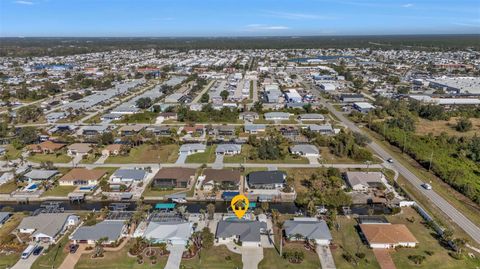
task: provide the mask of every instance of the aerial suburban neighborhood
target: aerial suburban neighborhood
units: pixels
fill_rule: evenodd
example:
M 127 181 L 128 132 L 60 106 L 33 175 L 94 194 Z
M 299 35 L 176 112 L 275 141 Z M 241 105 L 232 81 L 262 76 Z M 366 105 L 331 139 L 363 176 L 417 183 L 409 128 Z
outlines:
M 477 35 L 339 37 L 335 38 L 292 36 L 184 38 L 16 38 L 1 33 L 0 48 L 0 269 L 79 269 L 140 268 L 193 269 L 206 268 L 244 269 L 425 268 L 480 268 L 480 43 Z M 266 12 L 272 16 L 291 20 L 320 19 L 312 15 Z M 281 26 L 250 24 L 246 32 L 282 30 Z M 9 4 L 34 8 L 49 1 L 15 1 Z M 152 19 L 151 23 L 175 20 L 171 18 Z

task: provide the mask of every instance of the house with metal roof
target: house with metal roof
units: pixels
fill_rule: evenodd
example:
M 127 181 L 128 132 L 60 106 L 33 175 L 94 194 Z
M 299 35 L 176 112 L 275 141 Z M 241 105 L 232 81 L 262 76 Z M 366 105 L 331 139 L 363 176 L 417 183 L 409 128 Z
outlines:
M 284 223 L 284 229 L 286 237 L 290 240 L 295 241 L 302 241 L 306 239 L 310 240 L 314 240 L 318 245 L 329 245 L 332 240 L 332 236 L 325 221 L 323 220 L 319 220 L 316 218 L 305 218 L 295 218 L 292 220 L 286 220 Z
M 304 121 L 324 121 L 325 119 L 325 118 L 322 114 L 314 113 L 310 113 L 306 114 L 300 114 L 298 117 L 299 120 Z
M 234 219 L 228 219 L 219 221 L 217 227 L 215 235 L 216 242 L 220 244 L 225 244 L 233 242 L 241 243 L 243 247 L 244 246 L 261 246 L 261 234 L 266 232 L 267 226 L 266 222 L 253 221 Z
M 286 182 L 286 174 L 281 171 L 276 170 L 274 171 L 258 171 L 252 172 L 247 175 L 247 183 L 249 188 L 256 189 L 279 189 L 283 188 Z
M 317 147 L 313 145 L 309 144 L 299 144 L 290 147 L 290 151 L 293 155 L 294 154 L 307 157 L 319 157 L 320 155 L 320 153 Z
M 245 132 L 251 134 L 256 134 L 261 132 L 265 132 L 266 130 L 266 125 L 262 124 L 246 124 L 244 127 Z
M 269 112 L 264 114 L 265 120 L 289 120 L 290 116 L 290 114 L 289 113 L 281 112 Z
M 216 148 L 215 153 L 218 155 L 233 155 L 240 154 L 241 152 L 241 147 L 243 147 L 239 144 L 218 144 Z
M 312 132 L 318 133 L 326 135 L 333 135 L 335 132 L 332 126 L 333 125 L 327 124 L 320 125 L 314 124 L 308 126 L 308 129 Z
M 92 226 L 84 226 L 80 227 L 75 231 L 71 234 L 70 239 L 76 244 L 81 243 L 85 243 L 90 245 L 94 245 L 96 241 L 100 240 L 102 238 L 106 238 L 106 241 L 102 244 L 113 244 L 123 237 L 127 235 L 128 231 L 125 224 L 125 220 L 122 219 L 118 220 L 106 220 L 96 224 Z
M 181 221 L 177 221 L 171 222 L 172 221 L 164 222 L 159 222 L 151 221 L 148 225 L 142 236 L 148 240 L 151 240 L 155 243 L 164 243 L 176 245 L 186 245 L 193 232 L 193 223 Z
M 22 180 L 28 181 L 29 182 L 40 181 L 44 181 L 52 179 L 53 177 L 59 173 L 57 170 L 46 170 L 36 169 L 32 169 L 32 170 L 22 176 Z
M 119 169 L 114 172 L 110 178 L 110 182 L 115 183 L 126 183 L 139 182 L 143 181 L 146 177 L 147 173 L 145 170 L 141 169 Z

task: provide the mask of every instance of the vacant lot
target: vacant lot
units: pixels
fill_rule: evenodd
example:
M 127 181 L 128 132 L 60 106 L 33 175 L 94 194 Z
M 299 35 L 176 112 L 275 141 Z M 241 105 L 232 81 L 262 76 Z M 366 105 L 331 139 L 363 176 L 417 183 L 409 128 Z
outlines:
M 241 255 L 234 253 L 230 252 L 225 246 L 219 246 L 217 247 L 213 247 L 209 249 L 205 249 L 201 250 L 200 254 L 189 260 L 182 260 L 180 268 L 189 269 L 201 269 L 205 268 L 212 269 L 231 269 L 242 268 Z
M 67 153 L 63 153 L 58 155 L 56 154 L 35 154 L 28 157 L 28 160 L 37 163 L 47 162 L 60 163 L 67 163 L 71 161 L 73 159 L 67 155 L 65 154 Z
M 128 155 L 124 156 L 111 156 L 104 162 L 107 163 L 164 163 L 171 163 L 175 162 L 178 157 L 178 146 L 174 144 L 170 145 L 160 145 L 162 146 L 144 144 L 144 145 L 139 146 L 131 149 Z
M 205 151 L 206 152 L 193 154 L 188 156 L 186 160 L 186 163 L 213 163 L 215 160 L 215 150 L 216 146 L 207 146 Z
M 308 159 L 296 155 L 288 154 L 284 159 L 274 160 L 270 160 L 254 159 L 250 159 L 251 153 L 255 149 L 250 145 L 246 144 L 242 145 L 242 149 L 241 154 L 232 156 L 224 156 L 224 163 L 264 163 L 269 164 L 282 163 L 305 164 L 309 163 Z
M 12 145 L 6 145 L 5 147 L 6 151 L 5 155 L 1 157 L 0 158 L 0 159 L 7 160 L 13 160 L 19 158 L 21 155 L 21 150 L 19 150 L 15 149 Z
M 425 135 L 431 133 L 435 135 L 440 135 L 443 131 L 449 135 L 460 136 L 472 136 L 476 134 L 478 135 L 480 131 L 480 119 L 476 118 L 471 118 L 470 120 L 472 123 L 473 127 L 470 131 L 463 133 L 455 130 L 455 126 L 457 122 L 457 118 L 452 117 L 449 121 L 441 121 L 443 120 L 436 121 L 432 121 L 420 118 L 416 125 L 416 133 L 421 135 Z

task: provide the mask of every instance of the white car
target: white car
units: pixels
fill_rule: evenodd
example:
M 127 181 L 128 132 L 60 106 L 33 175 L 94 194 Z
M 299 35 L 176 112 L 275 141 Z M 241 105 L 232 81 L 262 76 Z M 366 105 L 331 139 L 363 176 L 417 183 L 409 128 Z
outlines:
M 421 184 L 423 185 L 421 186 L 427 190 L 431 190 L 432 188 L 433 187 L 429 184 L 427 183 L 423 183 L 425 184 Z

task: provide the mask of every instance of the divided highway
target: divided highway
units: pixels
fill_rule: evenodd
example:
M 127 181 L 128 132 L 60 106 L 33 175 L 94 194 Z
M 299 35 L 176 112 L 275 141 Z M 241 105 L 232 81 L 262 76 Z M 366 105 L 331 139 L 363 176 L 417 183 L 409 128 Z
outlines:
M 478 243 L 480 243 L 480 228 L 444 199 L 433 190 L 427 190 L 421 187 L 422 181 L 404 166 L 394 159 L 394 163 L 390 164 L 405 178 L 415 187 L 418 192 L 425 196 L 444 213 L 449 217 L 473 239 Z M 321 98 L 319 102 L 323 105 L 347 127 L 356 132 L 365 133 L 331 105 Z M 385 160 L 393 157 L 384 150 L 380 145 L 373 141 L 368 146 L 378 155 Z

